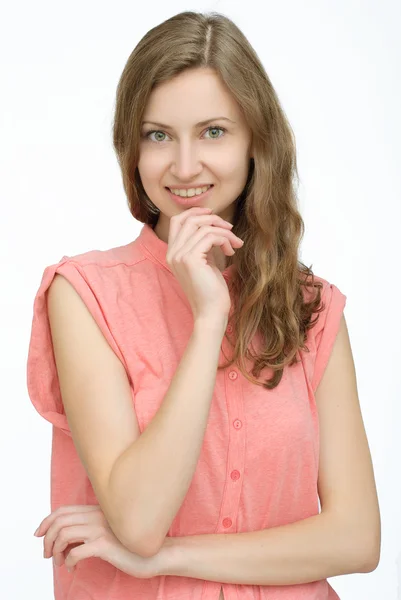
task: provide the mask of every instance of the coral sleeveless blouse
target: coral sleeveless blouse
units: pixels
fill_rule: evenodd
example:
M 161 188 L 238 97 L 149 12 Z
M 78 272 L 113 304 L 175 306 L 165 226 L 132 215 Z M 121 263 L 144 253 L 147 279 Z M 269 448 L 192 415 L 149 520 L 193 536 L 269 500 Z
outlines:
M 310 352 L 298 351 L 299 363 L 285 369 L 280 384 L 272 391 L 250 383 L 234 365 L 217 373 L 208 422 L 198 463 L 186 496 L 169 529 L 168 536 L 248 532 L 285 525 L 320 513 L 317 489 L 319 446 L 319 427 L 315 393 L 329 359 L 347 298 L 337 287 L 322 278 L 315 276 L 323 285 L 322 298 L 326 306 L 317 323 L 308 333 L 307 344 Z M 27 386 L 29 397 L 37 412 L 52 424 L 51 477 L 51 512 L 61 505 L 99 504 L 73 443 L 60 392 L 47 312 L 46 293 L 56 273 L 63 275 L 76 289 L 110 346 L 124 366 L 131 386 L 132 404 L 142 433 L 159 409 L 192 333 L 193 323 L 192 311 L 184 293 L 166 262 L 167 243 L 159 239 L 151 227 L 145 223 L 135 241 L 109 250 L 92 250 L 76 256 L 63 256 L 59 262 L 45 268 L 34 302 L 32 325 L 27 364 Z M 327 580 L 295 585 L 267 586 L 229 584 L 175 576 L 159 576 L 149 579 L 138 579 L 128 575 L 101 559 L 91 558 L 79 562 L 71 574 L 63 566 L 53 566 L 55 600 L 218 600 L 222 589 L 225 600 L 340 600 Z M 224 336 L 218 364 L 224 364 L 231 354 L 228 340 Z M 233 265 L 222 273 L 228 280 L 233 274 Z M 272 372 L 265 368 L 259 377 L 266 379 Z M 226 335 L 234 335 L 229 320 Z M 261 341 L 255 336 L 255 348 Z

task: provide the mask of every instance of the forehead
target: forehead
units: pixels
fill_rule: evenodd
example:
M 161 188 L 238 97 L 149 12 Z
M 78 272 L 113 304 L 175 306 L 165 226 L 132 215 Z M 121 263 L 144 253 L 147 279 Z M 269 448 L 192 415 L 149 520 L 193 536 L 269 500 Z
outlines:
M 173 126 L 186 124 L 190 125 L 215 116 L 224 116 L 234 121 L 238 122 L 243 119 L 240 107 L 224 83 L 215 71 L 208 69 L 193 69 L 182 72 L 172 79 L 161 84 L 152 90 L 143 117 L 143 121 L 152 121 L 156 120 Z

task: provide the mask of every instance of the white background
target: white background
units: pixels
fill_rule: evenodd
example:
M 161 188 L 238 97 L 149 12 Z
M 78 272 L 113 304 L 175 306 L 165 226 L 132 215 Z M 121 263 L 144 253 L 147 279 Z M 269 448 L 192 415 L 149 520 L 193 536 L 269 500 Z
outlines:
M 32 537 L 35 529 L 50 510 L 50 457 L 51 427 L 32 407 L 26 389 L 26 363 L 34 298 L 45 267 L 59 261 L 62 256 L 122 245 L 136 238 L 142 225 L 129 214 L 111 141 L 111 128 L 117 83 L 128 56 L 147 30 L 173 15 L 187 9 L 222 12 L 234 20 L 256 49 L 278 94 L 296 136 L 300 179 L 300 207 L 306 226 L 301 258 L 318 275 L 332 282 L 347 296 L 346 315 L 357 371 L 359 395 L 375 471 L 382 517 L 382 549 L 380 566 L 373 572 L 332 578 L 330 582 L 343 600 L 395 600 L 401 598 L 400 384 L 400 239 L 401 213 L 400 148 L 401 66 L 400 53 L 401 5 L 399 0 L 274 1 L 220 2 L 93 2 L 32 2 L 24 1 L 2 6 L 1 43 L 0 145 L 1 251 L 1 447 L 1 585 L 4 599 L 53 599 L 51 560 L 42 559 L 42 540 Z

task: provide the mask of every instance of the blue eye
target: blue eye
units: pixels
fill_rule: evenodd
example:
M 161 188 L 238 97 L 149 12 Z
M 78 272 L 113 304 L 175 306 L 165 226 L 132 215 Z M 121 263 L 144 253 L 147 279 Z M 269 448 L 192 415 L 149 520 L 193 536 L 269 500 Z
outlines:
M 168 135 L 166 133 L 160 130 L 150 130 L 150 131 L 143 134 L 143 137 L 150 140 L 151 141 L 158 143 L 164 142 L 166 140 L 160 140 L 151 139 L 150 136 L 155 133 L 156 134 Z M 208 127 L 206 131 L 215 130 L 220 130 L 224 134 L 217 137 L 212 137 L 208 139 L 219 139 L 224 136 L 226 129 L 222 127 L 214 125 Z

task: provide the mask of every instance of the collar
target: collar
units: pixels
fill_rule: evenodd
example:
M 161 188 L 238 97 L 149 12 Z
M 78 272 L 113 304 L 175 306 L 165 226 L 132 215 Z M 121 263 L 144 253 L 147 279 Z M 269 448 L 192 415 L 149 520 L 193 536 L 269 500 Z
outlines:
M 173 273 L 169 265 L 167 264 L 166 257 L 168 247 L 167 243 L 160 239 L 150 225 L 145 223 L 143 226 L 137 239 L 144 249 L 148 257 L 155 263 L 159 263 L 161 266 L 172 274 Z M 223 277 L 228 278 L 230 277 L 235 266 L 233 263 L 222 272 Z

